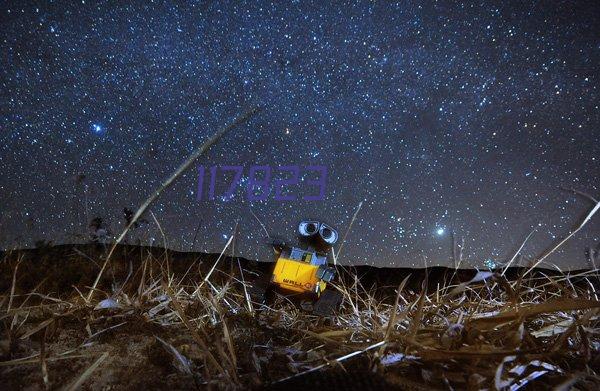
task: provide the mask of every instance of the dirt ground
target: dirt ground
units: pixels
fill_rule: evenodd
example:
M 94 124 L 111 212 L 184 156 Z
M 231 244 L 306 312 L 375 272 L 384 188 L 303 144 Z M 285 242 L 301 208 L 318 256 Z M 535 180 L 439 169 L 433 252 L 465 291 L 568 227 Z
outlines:
M 457 271 L 440 268 L 425 270 L 358 268 L 338 268 L 339 279 L 334 288 L 345 296 L 341 307 L 333 317 L 319 317 L 309 312 L 310 304 L 274 291 L 266 303 L 253 302 L 248 292 L 256 279 L 268 272 L 271 265 L 224 257 L 210 273 L 219 255 L 173 253 L 162 249 L 119 246 L 104 271 L 95 289 L 91 289 L 105 259 L 107 249 L 99 245 L 50 247 L 2 254 L 0 269 L 0 376 L 4 389 L 136 389 L 245 388 L 292 389 L 318 386 L 346 389 L 545 389 L 556 386 L 596 389 L 600 384 L 596 373 L 600 369 L 597 271 L 572 272 L 570 276 L 540 270 L 524 275 L 525 270 L 495 271 Z

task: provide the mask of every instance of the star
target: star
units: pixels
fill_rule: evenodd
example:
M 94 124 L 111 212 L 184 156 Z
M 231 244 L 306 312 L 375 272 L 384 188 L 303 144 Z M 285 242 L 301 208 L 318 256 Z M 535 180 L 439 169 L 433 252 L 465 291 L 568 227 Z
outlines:
M 105 133 L 105 129 L 101 124 L 95 123 L 91 125 L 91 129 L 94 134 L 98 135 L 102 135 Z

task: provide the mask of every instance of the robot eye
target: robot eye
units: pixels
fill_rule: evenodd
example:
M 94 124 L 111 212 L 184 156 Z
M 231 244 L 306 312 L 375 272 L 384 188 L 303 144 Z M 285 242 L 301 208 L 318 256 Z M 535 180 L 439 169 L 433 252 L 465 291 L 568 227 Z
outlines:
M 336 243 L 338 239 L 338 235 L 337 231 L 330 227 L 325 224 L 322 224 L 319 231 L 321 237 L 327 244 L 332 245 Z
M 313 221 L 301 221 L 298 228 L 299 234 L 306 237 L 311 236 L 319 232 L 319 226 L 320 226 L 319 222 Z

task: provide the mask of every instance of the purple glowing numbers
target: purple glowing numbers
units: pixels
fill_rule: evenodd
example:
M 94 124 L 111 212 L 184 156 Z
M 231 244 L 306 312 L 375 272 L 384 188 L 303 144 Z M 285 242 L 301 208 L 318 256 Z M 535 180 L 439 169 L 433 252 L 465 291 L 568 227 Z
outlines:
M 275 201 L 293 201 L 298 199 L 292 192 L 301 191 L 297 194 L 309 194 L 315 186 L 319 187 L 319 195 L 304 195 L 301 199 L 308 201 L 324 201 L 327 177 L 327 168 L 323 166 L 280 166 L 273 170 L 269 165 L 255 165 L 250 167 L 246 176 L 244 174 L 244 166 L 211 166 L 208 173 L 209 177 L 208 200 L 220 199 L 227 202 L 233 199 L 237 188 L 241 185 L 246 187 L 246 196 L 248 201 L 265 201 L 272 194 Z M 198 173 L 197 200 L 201 201 L 203 197 L 206 172 L 205 166 L 198 166 Z M 222 196 L 217 195 L 217 185 L 221 190 L 227 182 L 229 186 Z M 311 189 L 301 189 L 297 186 L 307 184 Z M 234 172 L 229 184 L 229 179 L 232 175 L 227 172 Z
M 209 197 L 208 195 L 209 200 L 214 200 L 215 189 L 216 179 L 216 172 L 217 168 L 216 166 L 212 166 L 210 170 L 210 178 Z
M 234 171 L 234 177 L 228 190 L 224 196 L 224 198 L 227 202 L 233 198 L 235 190 L 241 181 L 243 173 L 243 166 L 223 166 L 220 168 L 224 171 Z
M 305 170 L 312 171 L 319 171 L 320 175 L 317 180 L 305 180 L 310 185 L 319 185 L 319 195 L 316 196 L 312 195 L 308 196 L 304 196 L 303 199 L 307 201 L 320 201 L 324 199 L 325 195 L 325 190 L 327 175 L 327 168 L 324 166 L 307 166 Z
M 248 201 L 261 201 L 266 200 L 269 194 L 269 187 L 271 176 L 271 170 L 269 166 L 251 166 L 249 174 L 249 177 L 247 189 L 247 197 Z M 262 179 L 258 178 L 260 176 L 256 174 L 260 171 L 263 171 Z M 258 196 L 256 191 L 258 187 Z
M 288 171 L 292 173 L 291 177 L 287 179 L 275 179 L 274 184 L 275 188 L 274 199 L 280 201 L 292 201 L 297 198 L 293 195 L 284 195 L 286 185 L 287 186 L 292 186 L 298 184 L 299 179 L 300 167 L 298 166 L 280 166 L 278 171 Z

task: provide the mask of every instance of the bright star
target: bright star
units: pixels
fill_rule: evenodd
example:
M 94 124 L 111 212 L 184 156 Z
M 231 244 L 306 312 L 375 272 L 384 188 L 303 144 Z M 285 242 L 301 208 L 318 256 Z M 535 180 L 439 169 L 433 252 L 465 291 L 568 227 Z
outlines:
M 91 129 L 93 132 L 94 133 L 98 135 L 102 135 L 105 131 L 105 130 L 102 125 L 98 124 L 92 124 Z
M 441 227 L 439 228 L 437 228 L 436 233 L 438 236 L 442 236 L 445 232 L 445 229 Z

